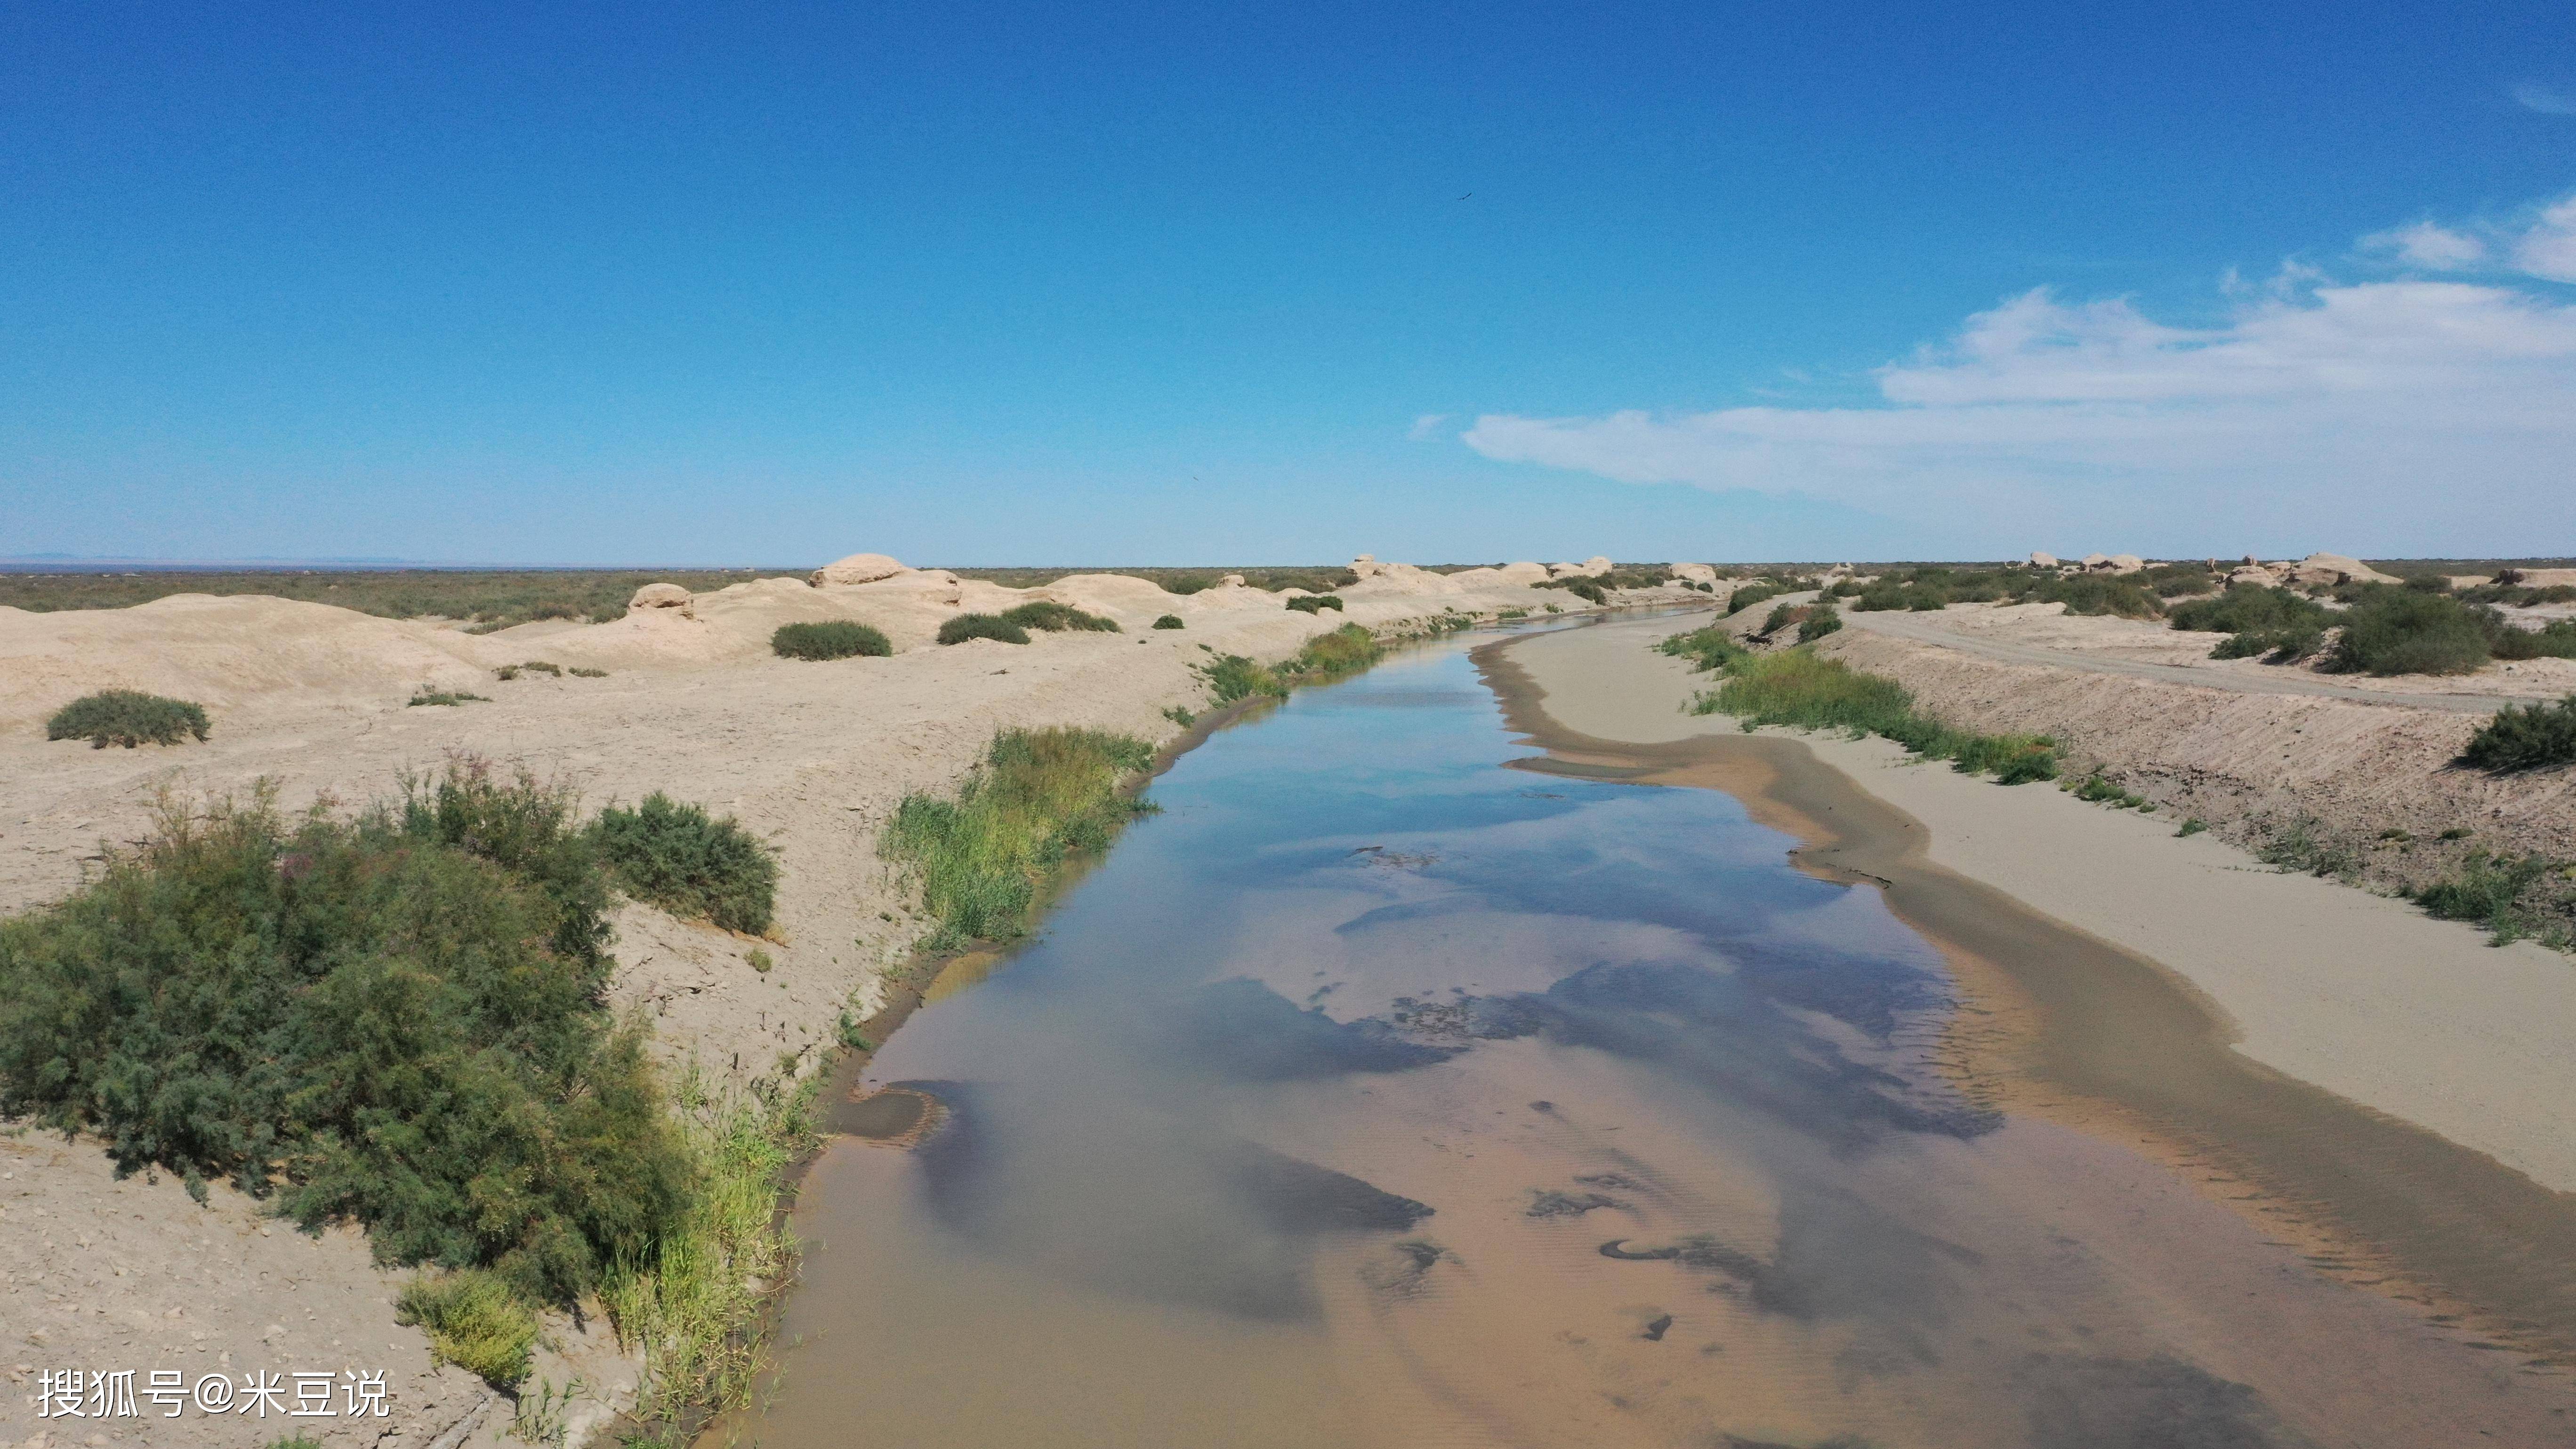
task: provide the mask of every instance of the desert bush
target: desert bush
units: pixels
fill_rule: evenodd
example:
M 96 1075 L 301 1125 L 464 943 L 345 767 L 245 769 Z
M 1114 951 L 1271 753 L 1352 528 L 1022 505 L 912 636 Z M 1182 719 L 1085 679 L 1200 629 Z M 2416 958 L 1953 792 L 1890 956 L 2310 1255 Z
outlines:
M 1306 641 L 1290 666 L 1294 673 L 1310 680 L 1330 679 L 1361 671 L 1376 663 L 1383 655 L 1383 648 L 1367 628 L 1355 623 L 1345 625 Z
M 2381 586 L 2362 597 L 2344 612 L 2342 631 L 2328 659 L 2328 667 L 2342 671 L 2386 675 L 2409 674 L 2455 674 L 2473 671 L 2490 658 L 2490 636 L 2480 616 L 2470 607 L 2448 596 L 2422 594 Z
M 98 749 L 112 744 L 132 749 L 146 743 L 163 745 L 176 744 L 190 737 L 201 742 L 209 737 L 209 723 L 202 707 L 194 703 L 132 690 L 109 689 L 82 697 L 64 706 L 47 720 L 48 740 L 85 739 Z
M 1844 626 L 1841 616 L 1829 601 L 1821 600 L 1807 611 L 1798 628 L 1798 643 L 1807 644 L 1840 630 Z
M 416 1278 L 401 1290 L 396 1303 L 396 1322 L 425 1329 L 434 1363 L 462 1367 L 502 1391 L 512 1390 L 527 1377 L 539 1326 L 533 1309 L 509 1283 L 486 1270 L 466 1269 L 434 1278 Z
M 1286 602 L 1286 609 L 1316 614 L 1326 609 L 1344 611 L 1344 603 L 1338 596 L 1326 594 L 1290 598 Z
M 2170 615 L 2171 627 L 2177 630 L 2265 636 L 2288 630 L 2321 630 L 2333 622 L 2335 614 L 2310 600 L 2280 588 L 2257 585 L 2235 585 L 2216 597 L 2176 605 Z M 2221 655 L 2217 657 L 2244 657 L 2240 655 Z
M 1098 731 L 1060 728 L 1000 732 L 954 801 L 917 793 L 903 800 L 880 840 L 881 853 L 919 868 L 929 910 L 941 923 L 929 943 L 932 949 L 948 949 L 973 939 L 1002 939 L 1019 935 L 1038 886 L 1070 851 L 1103 848 L 1121 824 L 1150 808 L 1118 792 L 1121 781 L 1150 767 L 1153 748 L 1139 739 Z
M 1163 614 L 1154 620 L 1152 627 L 1157 630 L 1180 629 L 1185 628 L 1185 623 L 1179 616 L 1171 614 Z
M 877 629 L 853 620 L 788 623 L 775 630 L 770 641 L 773 651 L 778 657 L 810 661 L 824 661 L 855 657 L 888 657 L 893 651 L 889 638 Z
M 1283 697 L 1289 692 L 1287 684 L 1267 667 L 1241 655 L 1224 655 L 1208 661 L 1199 668 L 1209 684 L 1217 702 L 1224 703 L 1256 695 Z
M 603 678 L 608 677 L 608 671 L 593 668 L 579 667 L 573 667 L 568 672 L 571 676 L 581 678 Z
M 979 638 L 994 639 L 1013 644 L 1028 644 L 1029 636 L 1022 627 L 998 616 L 980 613 L 968 613 L 954 616 L 943 623 L 938 632 L 937 643 L 944 645 L 952 645 Z
M 523 776 L 504 782 L 466 761 L 435 780 L 406 780 L 404 798 L 342 821 L 317 812 L 288 822 L 263 798 L 193 814 L 166 808 L 156 838 L 59 904 L 0 924 L 0 1112 L 102 1137 L 121 1169 L 166 1168 L 202 1198 L 204 1179 L 222 1175 L 308 1228 L 343 1219 L 365 1226 L 380 1263 L 492 1268 L 523 1294 L 565 1303 L 594 1285 L 608 1265 L 648 1251 L 687 1199 L 691 1178 L 637 1026 L 619 1027 L 606 1012 L 605 889 L 564 793 Z
M 1809 613 L 1808 607 L 1784 602 L 1776 605 L 1757 632 L 1766 639 L 1777 633 L 1780 629 L 1803 620 Z
M 1213 587 L 1218 582 L 1215 577 L 1204 574 L 1166 575 L 1158 580 L 1159 586 L 1169 593 L 1185 596 Z
M 2502 772 L 2576 763 L 2576 693 L 2556 702 L 2504 707 L 2474 734 L 2460 757 L 2464 763 L 2479 768 Z
M 1062 604 L 1048 601 L 1031 601 L 1005 611 L 1000 617 L 1005 621 L 1023 628 L 1054 632 L 1070 631 L 1121 632 L 1119 625 L 1113 620 Z
M 2576 620 L 2564 619 L 2552 621 L 2536 631 L 2520 628 L 2492 609 L 2481 609 L 2481 616 L 2488 629 L 2490 649 L 2495 659 L 2520 660 L 2545 657 L 2576 658 Z
M 540 673 L 559 678 L 564 672 L 561 667 L 550 662 L 532 660 L 523 663 L 520 668 L 529 672 Z
M 682 917 L 706 920 L 720 928 L 755 935 L 768 929 L 772 919 L 777 868 L 769 848 L 731 817 L 712 818 L 702 806 L 678 803 L 657 791 L 632 810 L 613 806 L 602 811 L 589 829 L 601 858 L 619 884 L 631 894 Z
M 2164 611 L 2161 600 L 2131 578 L 2088 575 L 2037 578 L 2019 601 L 2037 603 L 2057 602 L 2065 605 L 2067 613 L 2083 615 L 2110 615 L 2143 619 L 2156 617 Z
M 1600 579 L 1592 576 L 1571 575 L 1562 577 L 1536 581 L 1528 586 L 1535 588 L 1564 590 L 1597 605 L 1606 604 L 1608 596 Z
M 422 686 L 407 700 L 407 707 L 420 707 L 429 706 L 450 707 L 469 702 L 489 702 L 488 697 L 463 691 L 432 690 Z
M 1730 616 L 1792 590 L 1789 585 L 1772 581 L 1761 581 L 1736 588 L 1728 597 L 1728 612 Z

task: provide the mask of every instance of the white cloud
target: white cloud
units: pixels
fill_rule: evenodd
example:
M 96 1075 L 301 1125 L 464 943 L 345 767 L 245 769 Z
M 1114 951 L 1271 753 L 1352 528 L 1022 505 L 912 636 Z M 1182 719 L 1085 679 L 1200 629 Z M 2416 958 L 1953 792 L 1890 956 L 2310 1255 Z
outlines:
M 1419 415 L 1406 432 L 1408 439 L 1414 441 L 1428 441 L 1436 437 L 1440 428 L 1452 415 L 1444 413 Z
M 2511 87 L 2510 93 L 2516 102 L 2528 109 L 2545 114 L 2564 116 L 2576 116 L 2576 97 L 2532 83 L 2522 83 Z
M 2394 251 L 2406 264 L 2430 270 L 2458 270 L 2486 260 L 2487 246 L 2480 238 L 2427 221 L 2363 238 L 2364 249 Z
M 2526 273 L 2562 282 L 2576 282 L 2576 196 L 2572 196 L 2543 210 L 2536 221 L 2516 240 L 2513 253 L 2514 266 Z
M 2036 536 L 2172 550 L 2310 544 L 2380 554 L 2557 550 L 2576 530 L 2576 307 L 2519 288 L 2422 279 L 2342 283 L 2302 272 L 2240 297 L 2235 312 L 2211 327 L 2157 323 L 2126 300 L 2071 302 L 2037 290 L 1970 318 L 1953 339 L 1878 370 L 1881 407 L 1745 407 L 1679 416 L 1627 411 L 1589 418 L 1482 415 L 1461 438 L 1486 457 L 1581 471 L 1619 480 L 1806 496 L 1879 515 L 1966 546 L 2013 552 Z M 2576 201 L 2554 207 L 2516 242 L 2516 265 L 2552 276 L 2562 238 L 2576 247 Z

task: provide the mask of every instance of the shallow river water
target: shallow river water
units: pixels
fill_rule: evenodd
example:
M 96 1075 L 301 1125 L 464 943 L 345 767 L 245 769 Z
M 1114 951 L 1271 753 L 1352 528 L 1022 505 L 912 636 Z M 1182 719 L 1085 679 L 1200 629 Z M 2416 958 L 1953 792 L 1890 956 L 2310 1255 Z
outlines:
M 1215 736 L 1152 785 L 1149 816 L 1055 907 L 1038 938 L 981 979 L 935 994 L 869 1065 L 870 1101 L 812 1169 L 795 1211 L 806 1267 L 786 1310 L 782 1372 L 757 1413 L 721 1432 L 780 1449 L 857 1445 L 1224 1445 L 2215 1446 L 2571 1442 L 2566 1380 L 2433 1324 L 2419 1308 L 2319 1276 L 2292 1249 L 2119 1141 L 1977 1110 L 1928 1065 L 1957 1001 L 1940 956 L 1887 913 L 1875 891 L 1813 879 L 1727 794 L 1536 774 L 1460 646 L 1416 652 Z

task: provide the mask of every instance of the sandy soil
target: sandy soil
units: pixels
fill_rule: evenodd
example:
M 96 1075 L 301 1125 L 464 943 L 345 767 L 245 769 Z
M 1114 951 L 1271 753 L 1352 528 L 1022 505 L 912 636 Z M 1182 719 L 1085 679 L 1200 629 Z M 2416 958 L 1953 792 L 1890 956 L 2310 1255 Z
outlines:
M 1802 735 L 1807 747 L 1928 829 L 1930 859 L 2166 966 L 2208 997 L 2234 1027 L 2237 1050 L 2281 1071 L 2489 1154 L 2559 1191 L 2576 1191 L 2576 1049 L 2563 1028 L 2576 1018 L 2576 962 L 2528 942 L 2495 949 L 2473 928 L 2429 919 L 2405 903 L 2308 876 L 2279 874 L 2211 835 L 2175 838 L 2173 817 L 2105 809 L 2044 786 L 2009 788 L 1915 761 L 1889 742 Z M 1546 709 L 1570 729 L 1606 739 L 1658 744 L 1737 729 L 1730 719 L 1684 712 L 1707 678 L 1650 648 L 1677 625 L 1649 619 L 1551 633 L 1518 642 L 1508 652 L 1546 692 Z
M 759 943 L 630 904 L 618 913 L 616 999 L 651 1011 L 661 1049 L 735 1081 L 815 1067 L 844 1005 L 873 1009 L 883 968 L 904 958 L 924 928 L 911 887 L 876 858 L 874 834 L 906 792 L 953 788 L 998 727 L 1083 724 L 1161 740 L 1178 732 L 1164 708 L 1203 709 L 1208 695 L 1192 668 L 1215 652 L 1276 659 L 1344 620 L 1398 630 L 1448 611 L 1584 609 L 1568 592 L 1528 588 L 1540 565 L 1438 576 L 1399 565 L 1370 565 L 1340 614 L 1289 612 L 1281 596 L 1232 585 L 1178 597 L 1132 577 L 1078 576 L 1025 592 L 920 569 L 849 587 L 764 579 L 597 626 L 548 621 L 485 635 L 272 598 L 176 596 L 129 609 L 38 614 L 0 607 L 0 911 L 19 911 L 67 894 L 104 852 L 147 835 L 156 791 L 201 798 L 274 782 L 283 806 L 368 800 L 452 752 L 470 752 L 576 782 L 592 805 L 662 790 L 736 816 L 779 849 L 782 871 L 775 940 Z M 389 1302 L 405 1275 L 373 1269 L 356 1233 L 301 1238 L 221 1187 L 201 1210 L 170 1179 L 116 1182 L 95 1145 L 0 1131 L 0 1303 L 7 1303 L 0 1449 L 93 1443 L 262 1445 L 302 1427 L 332 1444 L 428 1444 L 484 1398 L 480 1384 L 455 1369 L 432 1372 L 418 1332 L 394 1325 Z M 386 1371 L 393 1416 L 381 1420 L 221 1418 L 37 1419 L 38 1375 L 56 1369 L 155 1369 L 242 1372 L 322 1367 Z M 44 740 L 41 721 L 68 699 L 114 685 L 199 700 L 215 726 L 209 743 L 131 751 Z M 631 1399 L 635 1371 L 594 1326 L 588 1335 L 560 1322 L 532 1380 L 584 1384 L 566 1422 L 571 1442 Z M 1066 602 L 1119 620 L 1123 633 L 1038 634 L 1030 645 L 930 643 L 942 619 L 1036 598 Z M 898 646 L 894 657 L 813 663 L 775 659 L 766 642 L 779 623 L 836 618 L 875 624 Z M 605 678 L 493 675 L 496 667 L 533 660 L 608 671 Z M 464 1444 L 497 1444 L 512 1420 L 507 1402 L 483 1411 Z M 420 686 L 490 696 L 459 707 L 405 707 Z M 766 975 L 744 963 L 754 944 L 777 961 Z M 1662 588 L 1632 602 L 1706 598 Z M 1186 621 L 1179 631 L 1149 627 L 1166 612 Z

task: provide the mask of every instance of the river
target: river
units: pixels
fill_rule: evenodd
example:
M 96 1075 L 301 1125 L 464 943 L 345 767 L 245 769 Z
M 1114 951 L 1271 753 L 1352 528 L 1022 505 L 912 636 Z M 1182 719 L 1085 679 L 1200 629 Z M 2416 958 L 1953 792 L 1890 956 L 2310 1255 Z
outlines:
M 1940 955 L 1889 913 L 1878 893 L 1794 870 L 1783 837 L 1723 792 L 1542 774 L 1456 641 L 1417 650 L 1212 736 L 1151 786 L 1156 806 L 1061 900 L 1022 950 L 945 985 L 875 1056 L 835 1139 L 806 1176 L 794 1215 L 807 1258 L 784 1312 L 780 1374 L 755 1411 L 720 1432 L 780 1449 L 876 1445 L 1463 1445 L 1974 1446 L 1978 1449 L 2571 1443 L 2565 1379 L 2448 1330 L 2417 1307 L 2320 1274 L 2290 1245 L 2111 1135 L 1985 1110 L 1937 1065 L 1964 1003 Z

